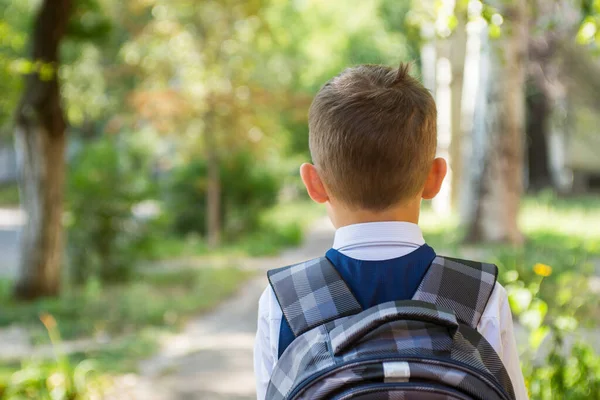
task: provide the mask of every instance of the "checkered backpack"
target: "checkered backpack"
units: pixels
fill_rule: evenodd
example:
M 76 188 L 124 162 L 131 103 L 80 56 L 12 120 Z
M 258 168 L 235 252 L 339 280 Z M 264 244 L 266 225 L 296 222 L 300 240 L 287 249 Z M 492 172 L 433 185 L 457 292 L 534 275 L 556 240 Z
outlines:
M 477 332 L 476 327 L 488 301 L 496 281 L 497 269 L 495 265 L 441 257 L 433 261 L 412 300 L 388 302 L 363 310 L 333 265 L 325 257 L 268 272 L 268 278 L 295 338 L 276 363 L 267 391 L 267 400 L 333 399 L 337 400 L 456 399 L 514 400 L 515 396 L 510 379 L 499 357 L 490 344 Z

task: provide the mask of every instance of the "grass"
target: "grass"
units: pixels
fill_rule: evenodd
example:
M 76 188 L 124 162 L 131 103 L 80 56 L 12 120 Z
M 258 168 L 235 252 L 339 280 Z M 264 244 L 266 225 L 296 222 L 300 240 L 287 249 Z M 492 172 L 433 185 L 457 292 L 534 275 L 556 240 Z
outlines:
M 71 339 L 84 337 L 113 336 L 132 334 L 150 328 L 159 328 L 173 330 L 179 328 L 189 316 L 209 309 L 234 292 L 250 276 L 249 272 L 232 267 L 182 270 L 141 275 L 134 282 L 104 287 L 92 280 L 84 287 L 67 290 L 58 298 L 49 298 L 30 303 L 16 303 L 11 299 L 9 283 L 4 282 L 0 291 L 0 302 L 3 306 L 3 310 L 0 314 L 0 326 L 16 324 L 27 329 L 36 343 L 48 343 L 47 334 L 39 319 L 40 314 L 48 313 L 56 319 L 63 339 Z
M 129 334 L 102 346 L 102 348 L 70 353 L 67 357 L 68 362 L 71 366 L 75 366 L 87 360 L 92 361 L 95 372 L 102 374 L 119 375 L 137 371 L 139 361 L 150 356 L 155 352 L 157 345 L 157 339 L 163 331 L 156 329 L 149 329 L 147 328 L 133 334 Z M 4 361 L 0 362 L 0 388 L 3 382 L 8 381 L 13 373 L 28 365 L 35 364 L 48 368 L 55 367 L 56 361 L 52 359 L 43 360 L 41 359 L 32 359 L 20 361 Z
M 550 276 L 544 278 L 539 290 L 539 297 L 548 303 L 549 313 L 557 315 L 568 308 L 583 325 L 597 326 L 600 322 L 600 296 L 591 284 L 595 276 L 600 276 L 600 197 L 594 196 L 571 198 L 561 198 L 548 194 L 527 198 L 523 201 L 520 219 L 520 225 L 527 241 L 523 247 L 516 247 L 497 245 L 463 246 L 461 242 L 464 231 L 453 218 L 441 219 L 428 210 L 423 213 L 421 224 L 427 242 L 443 254 L 467 258 L 474 258 L 495 263 L 500 269 L 499 281 L 505 285 L 513 285 L 517 283 L 526 287 L 540 284 L 541 277 L 536 274 L 533 267 L 537 264 L 544 264 L 553 268 Z
M 209 249 L 204 240 L 199 235 L 190 235 L 186 237 L 167 236 L 157 244 L 153 251 L 152 259 L 157 260 L 208 255 L 269 256 L 278 254 L 282 249 L 299 245 L 303 239 L 303 234 L 307 227 L 317 218 L 324 215 L 324 208 L 308 200 L 297 200 L 278 204 L 261 215 L 258 228 L 253 232 L 248 233 L 239 238 L 225 238 L 223 245 L 217 249 Z
M 29 303 L 19 303 L 12 300 L 10 283 L 5 281 L 0 282 L 0 327 L 15 325 L 26 329 L 34 344 L 52 344 L 55 351 L 62 348 L 57 345 L 58 331 L 61 338 L 58 342 L 78 338 L 96 338 L 101 345 L 92 344 L 87 350 L 75 352 L 54 359 L 30 358 L 18 361 L 0 361 L 0 398 L 50 398 L 53 377 L 59 376 L 71 383 L 60 386 L 74 388 L 83 370 L 89 367 L 94 371 L 87 375 L 91 379 L 77 389 L 78 396 L 92 392 L 98 385 L 109 388 L 111 377 L 131 372 L 137 372 L 139 361 L 152 355 L 158 347 L 160 338 L 163 334 L 179 330 L 189 317 L 208 310 L 236 291 L 254 273 L 234 267 L 187 269 L 140 274 L 132 282 L 102 287 L 97 281 L 90 281 L 83 287 L 69 288 L 58 298 L 48 298 Z M 51 315 L 56 322 L 56 328 L 47 330 L 39 317 L 45 314 Z
M 49 326 L 49 336 L 53 337 L 55 359 L 39 359 L 33 358 L 21 361 L 0 362 L 0 398 L 13 400 L 20 399 L 48 399 L 52 398 L 73 399 L 104 398 L 105 391 L 113 386 L 114 378 L 126 373 L 137 371 L 139 360 L 150 356 L 156 349 L 158 336 L 161 332 L 154 329 L 145 329 L 134 334 L 129 334 L 109 343 L 98 349 L 68 354 L 62 353 L 60 335 L 56 326 Z
M 20 202 L 19 195 L 18 186 L 15 184 L 6 185 L 0 186 L 0 206 L 18 206 Z
M 133 283 L 104 287 L 92 282 L 81 288 L 67 290 L 60 298 L 40 300 L 32 303 L 16 303 L 11 300 L 8 283 L 3 282 L 0 292 L 0 304 L 4 305 L 0 318 L 0 326 L 15 324 L 26 328 L 37 343 L 48 343 L 50 338 L 55 350 L 60 350 L 60 340 L 104 335 L 106 343 L 99 347 L 94 346 L 88 350 L 73 353 L 53 359 L 28 359 L 20 361 L 0 361 L 0 398 L 51 398 L 50 393 L 57 391 L 54 381 L 60 377 L 60 390 L 69 387 L 74 391 L 67 398 L 88 398 L 83 396 L 110 386 L 111 376 L 137 371 L 139 361 L 153 354 L 163 333 L 178 330 L 190 316 L 209 309 L 233 293 L 253 273 L 231 267 L 170 271 L 141 275 Z M 56 327 L 46 330 L 39 317 L 45 313 L 51 314 L 56 321 Z M 81 372 L 89 367 L 92 372 L 84 374 L 86 381 L 81 385 Z M 58 331 L 62 338 L 57 341 Z
M 139 361 L 149 357 L 156 351 L 157 343 L 157 338 L 162 332 L 162 330 L 146 328 L 136 333 L 124 336 L 115 341 L 104 346 L 100 349 L 94 349 L 82 352 L 77 352 L 69 354 L 69 360 L 72 365 L 76 365 L 86 360 L 93 360 L 96 367 L 97 371 L 114 375 L 129 373 L 137 371 Z

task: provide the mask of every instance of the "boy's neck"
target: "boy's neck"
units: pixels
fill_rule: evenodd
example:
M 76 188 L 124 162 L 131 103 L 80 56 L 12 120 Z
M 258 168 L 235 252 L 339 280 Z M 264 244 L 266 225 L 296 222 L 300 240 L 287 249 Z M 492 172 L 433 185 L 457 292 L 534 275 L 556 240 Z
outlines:
M 356 224 L 374 222 L 406 222 L 418 224 L 420 211 L 420 201 L 410 204 L 405 204 L 401 206 L 395 207 L 382 211 L 358 210 L 350 210 L 333 206 L 328 207 L 330 217 L 336 229 L 346 226 Z

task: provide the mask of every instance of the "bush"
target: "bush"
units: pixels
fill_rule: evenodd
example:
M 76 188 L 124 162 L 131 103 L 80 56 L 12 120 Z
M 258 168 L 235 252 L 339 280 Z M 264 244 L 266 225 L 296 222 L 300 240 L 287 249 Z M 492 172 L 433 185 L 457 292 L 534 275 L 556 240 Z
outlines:
M 537 276 L 536 278 L 522 280 L 515 270 L 508 272 L 510 282 L 506 285 L 512 309 L 519 321 L 529 332 L 528 348 L 522 358 L 522 365 L 527 386 L 531 398 L 543 400 L 562 399 L 600 399 L 600 358 L 591 346 L 580 339 L 577 330 L 580 325 L 575 317 L 579 312 L 580 306 L 587 299 L 595 296 L 585 291 L 578 283 L 573 285 L 573 279 L 561 279 L 562 283 L 560 288 L 555 294 L 558 300 L 549 314 L 549 305 L 539 297 L 546 278 L 552 274 L 552 268 L 543 264 L 536 264 L 532 269 Z M 586 281 L 585 276 L 566 275 L 578 281 Z
M 550 353 L 542 363 L 526 365 L 525 372 L 531 398 L 543 400 L 561 399 L 578 400 L 596 399 L 600 398 L 600 357 L 596 354 L 591 346 L 580 341 L 576 342 L 570 349 L 566 348 L 559 330 L 555 329 L 553 333 Z
M 148 176 L 149 166 L 149 158 L 143 150 L 135 146 L 132 138 L 128 141 L 114 137 L 104 137 L 92 143 L 85 144 L 80 152 L 71 160 L 72 170 L 68 178 L 68 202 L 69 216 L 68 227 L 70 270 L 72 276 L 76 282 L 80 283 L 95 275 L 103 281 L 117 281 L 126 280 L 132 276 L 136 261 L 151 249 L 153 225 L 134 217 L 134 206 L 152 194 L 152 186 Z
M 301 225 L 297 223 L 288 223 L 281 225 L 268 225 L 262 226 L 256 231 L 240 242 L 240 246 L 247 255 L 254 257 L 276 255 L 282 248 L 286 247 L 297 246 L 301 244 L 303 237 L 303 230 Z
M 237 238 L 241 234 L 254 230 L 258 227 L 261 211 L 275 204 L 280 187 L 280 181 L 273 169 L 257 161 L 249 151 L 243 151 L 223 157 L 220 163 L 221 193 L 221 214 L 225 236 L 229 238 Z M 196 233 L 204 234 L 206 225 L 207 169 L 206 161 L 202 159 L 196 159 L 191 162 L 171 172 L 167 201 L 167 207 L 172 220 L 174 231 L 180 234 Z

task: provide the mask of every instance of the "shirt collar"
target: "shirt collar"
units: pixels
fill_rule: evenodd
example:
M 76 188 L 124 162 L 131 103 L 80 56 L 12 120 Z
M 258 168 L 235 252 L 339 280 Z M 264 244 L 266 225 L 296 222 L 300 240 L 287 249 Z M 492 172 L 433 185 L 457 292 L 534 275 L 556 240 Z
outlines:
M 419 226 L 413 223 L 396 221 L 388 221 L 384 222 L 375 222 L 355 224 L 342 227 L 337 229 L 332 248 L 338 250 L 348 248 L 375 246 L 382 245 L 418 247 L 424 245 L 425 241 Z

